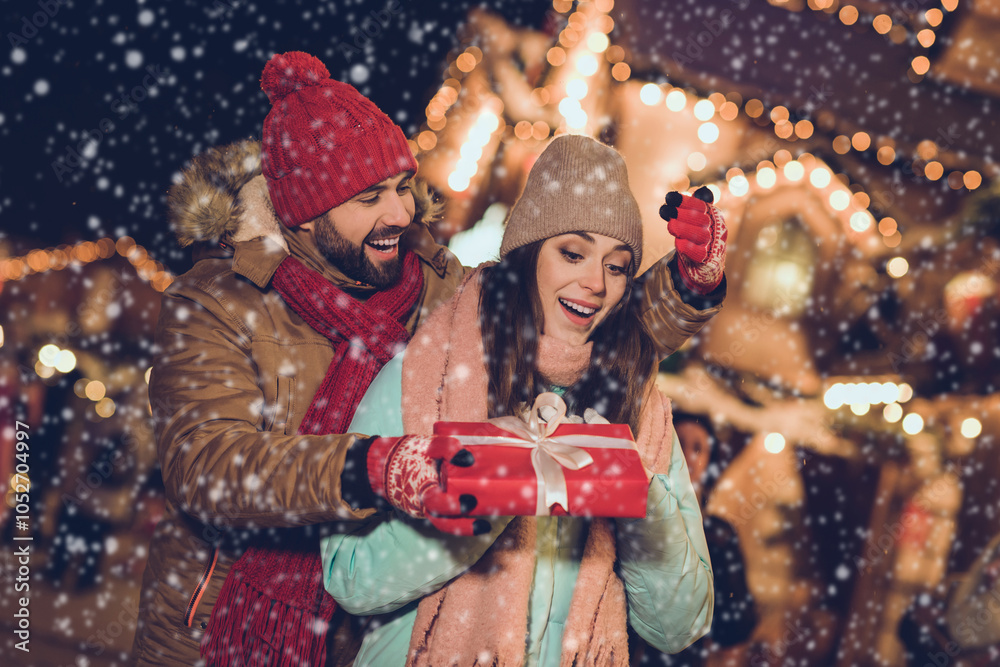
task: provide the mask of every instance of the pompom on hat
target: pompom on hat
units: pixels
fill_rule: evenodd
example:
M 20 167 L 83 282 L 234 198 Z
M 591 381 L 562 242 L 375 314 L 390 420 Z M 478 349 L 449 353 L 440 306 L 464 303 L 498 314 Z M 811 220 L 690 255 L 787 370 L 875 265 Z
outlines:
M 331 79 L 328 69 L 315 57 L 302 51 L 274 55 L 262 70 L 261 85 L 273 107 L 262 124 L 262 166 L 272 204 L 278 216 L 286 226 L 293 227 L 316 218 L 371 186 L 405 171 L 416 171 L 418 166 L 401 129 L 372 102 L 350 85 Z
M 581 135 L 564 135 L 554 139 L 545 149 L 531 168 L 523 192 L 510 211 L 500 250 L 501 258 L 515 248 L 566 233 L 589 232 L 617 239 L 629 246 L 633 255 L 632 271 L 637 270 L 642 258 L 642 223 L 638 205 L 630 189 L 624 160 L 616 150 L 594 139 Z

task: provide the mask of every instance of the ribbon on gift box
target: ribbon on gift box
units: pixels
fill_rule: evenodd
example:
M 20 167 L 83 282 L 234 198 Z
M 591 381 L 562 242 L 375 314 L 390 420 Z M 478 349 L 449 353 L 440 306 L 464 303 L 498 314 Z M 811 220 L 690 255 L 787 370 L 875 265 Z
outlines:
M 547 391 L 537 397 L 525 420 L 510 416 L 491 419 L 487 422 L 513 434 L 513 437 L 457 434 L 448 434 L 460 441 L 463 446 L 487 445 L 516 447 L 531 449 L 531 462 L 536 475 L 538 490 L 535 515 L 547 517 L 553 504 L 560 504 L 568 513 L 569 509 L 568 493 L 564 469 L 579 470 L 593 464 L 593 457 L 579 444 L 584 443 L 588 448 L 632 449 L 636 445 L 630 440 L 612 437 L 577 434 L 566 436 L 552 436 L 565 419 L 567 407 L 561 396 Z M 542 420 L 539 415 L 540 410 L 546 406 L 554 408 L 556 412 L 547 422 Z

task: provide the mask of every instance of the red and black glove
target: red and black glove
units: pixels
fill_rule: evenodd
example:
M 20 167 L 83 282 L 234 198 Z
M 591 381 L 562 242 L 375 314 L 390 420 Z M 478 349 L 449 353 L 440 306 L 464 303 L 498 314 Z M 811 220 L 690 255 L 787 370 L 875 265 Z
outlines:
M 454 438 L 443 436 L 410 436 L 378 438 L 371 443 L 367 453 L 367 466 L 368 478 L 372 491 L 384 498 L 394 507 L 416 518 L 426 518 L 442 532 L 458 535 L 478 535 L 488 532 L 492 526 L 486 519 L 462 516 L 476 507 L 476 497 L 466 494 L 459 496 L 450 495 L 443 490 L 439 473 L 441 465 L 445 463 L 461 467 L 468 467 L 474 464 L 473 455 Z
M 676 239 L 678 265 L 682 280 L 688 289 L 701 295 L 708 295 L 719 286 L 723 279 L 728 232 L 721 213 L 712 204 L 714 198 L 708 187 L 701 187 L 691 196 L 672 191 L 666 195 L 665 204 L 660 207 L 659 214 L 668 224 L 668 230 Z

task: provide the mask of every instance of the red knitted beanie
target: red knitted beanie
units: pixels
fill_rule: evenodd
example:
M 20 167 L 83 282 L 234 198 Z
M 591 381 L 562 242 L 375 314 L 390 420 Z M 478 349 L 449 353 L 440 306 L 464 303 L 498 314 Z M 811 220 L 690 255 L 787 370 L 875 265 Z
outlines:
M 344 202 L 367 188 L 404 171 L 417 171 L 417 163 L 400 128 L 373 103 L 350 85 L 330 79 L 329 70 L 315 57 L 300 51 L 274 55 L 262 71 L 261 86 L 273 106 L 263 123 L 262 166 L 272 203 L 278 216 L 286 226 L 293 227 L 313 219 Z

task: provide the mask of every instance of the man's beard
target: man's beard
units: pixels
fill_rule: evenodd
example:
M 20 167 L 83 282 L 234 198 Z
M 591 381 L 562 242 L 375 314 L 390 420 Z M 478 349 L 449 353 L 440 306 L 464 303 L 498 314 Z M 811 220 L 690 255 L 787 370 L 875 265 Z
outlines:
M 317 246 L 326 259 L 350 279 L 368 284 L 382 289 L 394 284 L 399 280 L 402 270 L 403 248 L 401 242 L 396 257 L 377 266 L 366 256 L 365 243 L 395 236 L 400 232 L 397 228 L 384 229 L 381 233 L 371 232 L 359 247 L 339 234 L 332 223 L 323 219 L 316 222 L 314 229 L 314 236 Z

